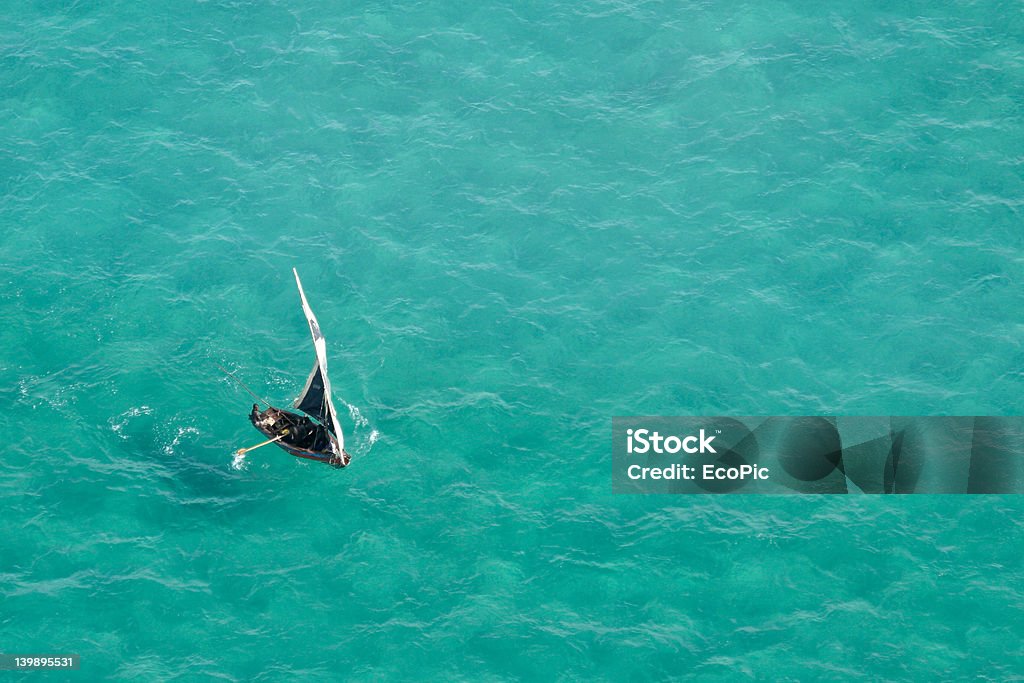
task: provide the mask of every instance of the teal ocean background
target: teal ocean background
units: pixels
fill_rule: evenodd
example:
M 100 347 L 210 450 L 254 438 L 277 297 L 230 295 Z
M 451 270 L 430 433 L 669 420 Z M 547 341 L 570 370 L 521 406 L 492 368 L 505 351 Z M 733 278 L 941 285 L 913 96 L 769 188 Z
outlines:
M 38 1 L 6 4 L 0 33 L 0 652 L 80 653 L 80 680 L 660 680 L 1024 679 L 1024 500 L 1017 497 L 645 497 L 611 495 L 611 416 L 638 414 L 1020 414 L 1024 409 L 1024 134 L 1024 14 L 1015 2 L 594 2 L 290 2 L 98 3 Z M 271 446 L 235 462 L 233 451 L 261 440 L 245 418 L 252 400 L 216 370 L 221 363 L 280 406 L 299 393 L 313 358 L 290 268 L 297 267 L 324 333 L 353 462 L 345 471 L 298 460 Z

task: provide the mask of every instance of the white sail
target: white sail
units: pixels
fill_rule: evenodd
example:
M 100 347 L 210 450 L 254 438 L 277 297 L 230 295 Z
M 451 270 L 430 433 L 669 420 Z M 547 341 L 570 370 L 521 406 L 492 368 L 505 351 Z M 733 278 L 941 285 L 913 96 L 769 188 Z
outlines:
M 295 407 L 317 418 L 332 431 L 337 440 L 337 456 L 341 457 L 344 450 L 344 436 L 333 404 L 331 387 L 327 372 L 326 342 L 322 334 L 317 320 L 310 308 L 296 269 L 292 268 L 294 273 L 299 292 L 304 313 L 310 328 L 315 349 L 316 359 L 304 389 L 294 404 Z

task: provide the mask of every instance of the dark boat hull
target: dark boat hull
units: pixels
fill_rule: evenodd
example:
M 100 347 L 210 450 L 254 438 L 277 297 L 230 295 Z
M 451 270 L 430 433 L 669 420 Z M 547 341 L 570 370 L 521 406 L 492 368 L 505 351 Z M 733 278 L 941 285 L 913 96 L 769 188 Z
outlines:
M 275 444 L 293 456 L 325 463 L 338 468 L 347 466 L 350 461 L 350 455 L 338 446 L 337 439 L 328 429 L 304 415 L 271 407 L 261 412 L 255 404 L 249 418 L 253 426 L 270 439 L 279 439 Z M 339 449 L 342 454 L 340 458 L 336 453 Z

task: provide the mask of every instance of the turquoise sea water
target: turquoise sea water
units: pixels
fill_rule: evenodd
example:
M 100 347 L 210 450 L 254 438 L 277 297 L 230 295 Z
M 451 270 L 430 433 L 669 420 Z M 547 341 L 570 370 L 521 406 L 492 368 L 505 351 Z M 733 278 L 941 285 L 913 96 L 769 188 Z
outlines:
M 6 5 L 0 29 L 0 534 L 0 652 L 80 653 L 83 679 L 270 681 L 300 679 L 561 680 L 1021 679 L 1024 671 L 1024 502 L 1016 497 L 723 498 L 611 496 L 611 416 L 635 414 L 1021 414 L 1024 385 L 1024 178 L 1024 15 L 1015 3 L 624 2 L 470 3 L 196 2 L 157 8 L 145 3 L 24 2 Z M 232 450 L 261 440 L 246 419 L 250 398 L 216 371 L 222 363 L 279 405 L 298 393 L 313 357 L 289 268 L 297 266 L 324 332 L 354 464 L 341 472 L 264 447 L 235 464 Z

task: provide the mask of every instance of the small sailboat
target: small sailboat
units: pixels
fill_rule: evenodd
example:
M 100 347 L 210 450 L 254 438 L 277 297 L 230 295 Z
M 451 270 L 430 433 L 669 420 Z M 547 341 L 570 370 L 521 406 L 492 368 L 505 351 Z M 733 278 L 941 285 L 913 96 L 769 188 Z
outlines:
M 294 456 L 319 461 L 338 467 L 347 467 L 351 458 L 344 448 L 344 435 L 333 404 L 330 383 L 327 372 L 326 343 L 316 318 L 310 308 L 297 272 L 293 269 L 301 300 L 302 307 L 311 332 L 315 353 L 315 361 L 304 388 L 292 406 L 300 412 L 279 409 L 271 405 L 261 411 L 258 404 L 253 404 L 249 419 L 256 428 L 268 437 L 268 441 L 248 449 L 240 449 L 240 454 L 259 446 L 274 443 Z

